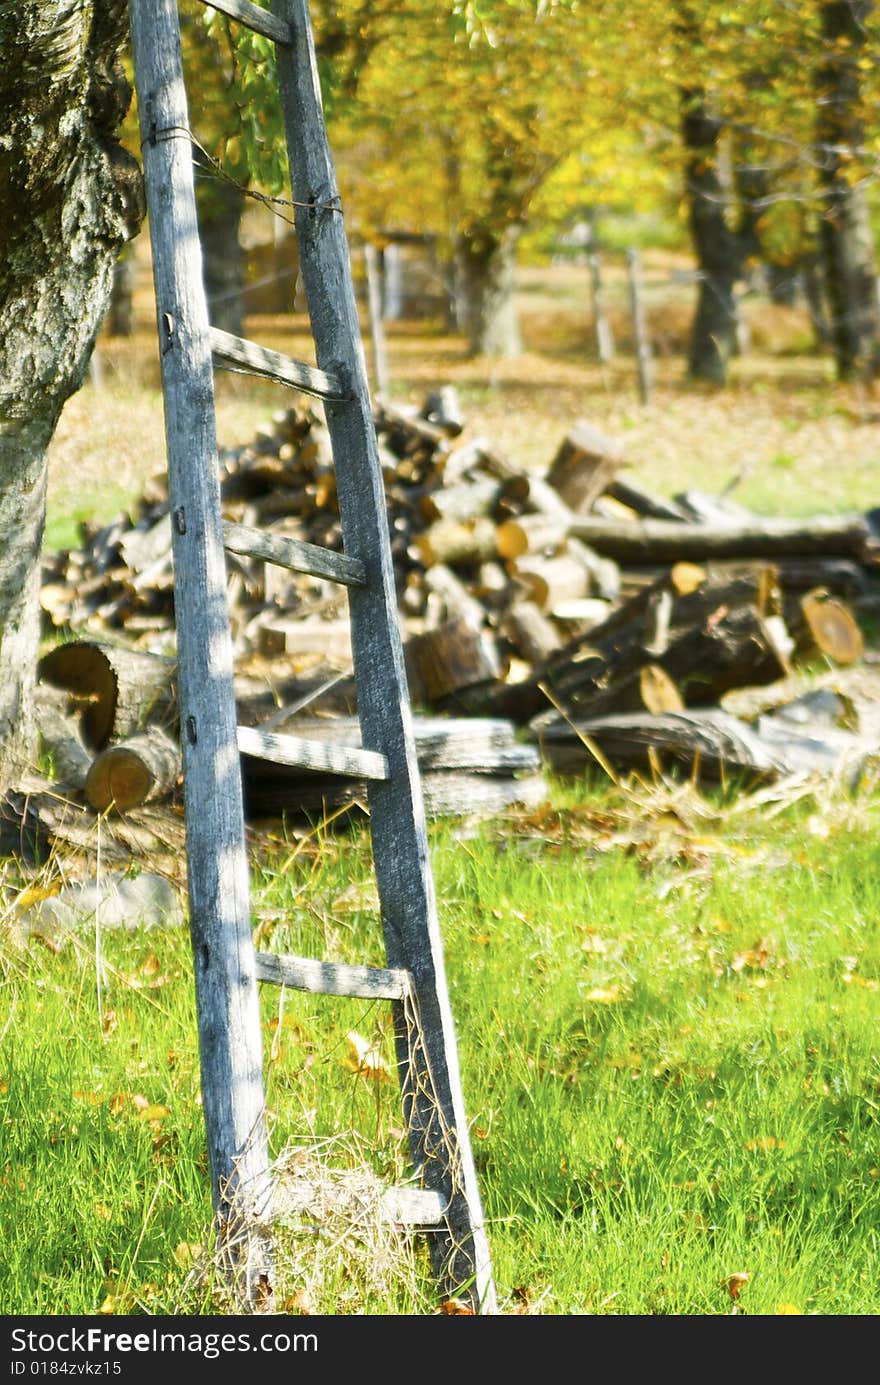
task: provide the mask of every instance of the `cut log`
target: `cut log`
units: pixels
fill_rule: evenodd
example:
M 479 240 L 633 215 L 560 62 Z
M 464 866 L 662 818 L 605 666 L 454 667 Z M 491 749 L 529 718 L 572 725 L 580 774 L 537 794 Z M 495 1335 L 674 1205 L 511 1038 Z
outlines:
M 624 505 L 634 513 L 642 517 L 661 519 L 677 522 L 687 522 L 692 518 L 683 507 L 668 499 L 651 494 L 616 476 L 606 484 L 604 494 Z
M 68 695 L 42 682 L 35 690 L 36 714 L 42 746 L 51 756 L 56 785 L 68 792 L 83 790 L 93 757 L 83 743 L 78 722 L 68 711 Z
M 75 641 L 57 646 L 42 657 L 38 665 L 38 678 L 71 694 L 83 707 L 80 722 L 83 742 L 91 750 L 101 750 L 110 742 L 124 739 L 153 722 L 176 735 L 178 724 L 176 685 L 177 662 L 174 658 L 101 642 Z
M 467 522 L 476 517 L 489 514 L 501 496 L 504 483 L 493 478 L 480 478 L 432 490 L 422 498 L 420 508 L 425 519 L 429 522 L 441 519 L 450 521 Z
M 115 811 L 122 812 L 169 795 L 177 784 L 181 771 L 180 747 L 158 727 L 149 727 L 145 731 L 106 748 L 98 754 L 92 764 L 85 782 L 86 801 L 97 812 Z
M 826 589 L 818 588 L 788 602 L 786 606 L 786 622 L 798 655 L 805 659 L 823 656 L 836 664 L 847 665 L 855 663 L 864 653 L 864 640 L 859 626 L 851 610 L 842 602 L 831 597 Z
M 633 770 L 654 774 L 657 766 L 714 782 L 743 778 L 748 783 L 770 782 L 791 772 L 790 762 L 742 721 L 721 710 L 716 708 L 653 715 L 637 712 L 580 720 L 572 725 L 562 721 L 541 728 L 536 740 L 545 762 L 559 774 L 580 774 L 596 765 L 596 757 L 589 748 L 592 743 L 617 773 Z
M 776 517 L 756 518 L 745 524 L 718 526 L 702 524 L 679 524 L 669 521 L 645 519 L 639 522 L 617 522 L 594 516 L 580 515 L 569 527 L 569 533 L 589 543 L 599 552 L 626 563 L 673 563 L 680 560 L 701 561 L 705 559 L 759 557 L 776 559 L 785 556 L 848 556 L 861 559 L 868 550 L 870 532 L 863 514 L 820 515 L 800 520 Z
M 585 421 L 580 421 L 572 429 L 560 446 L 546 474 L 546 480 L 559 494 L 572 511 L 579 514 L 586 514 L 622 465 L 622 446 Z
M 489 517 L 478 517 L 472 521 L 437 520 L 413 540 L 418 560 L 427 568 L 439 562 L 453 566 L 478 564 L 498 556 L 496 524 Z
M 589 595 L 591 590 L 590 574 L 581 562 L 561 551 L 557 556 L 547 557 L 527 555 L 520 558 L 510 567 L 514 576 L 524 584 L 528 599 L 542 610 L 551 610 L 560 602 Z
M 591 631 L 585 638 L 580 658 L 566 661 L 555 655 L 539 680 L 547 686 L 552 699 L 570 717 L 598 716 L 609 710 L 608 699 L 616 687 L 629 683 L 630 675 L 647 663 L 657 664 L 674 683 L 687 707 L 714 703 L 730 688 L 771 683 L 788 674 L 789 666 L 762 618 L 753 607 L 745 606 L 730 611 L 721 606 L 714 617 L 687 629 L 670 641 L 662 655 L 650 652 L 641 641 L 623 643 L 606 654 L 590 651 Z
M 351 629 L 348 618 L 330 620 L 317 617 L 296 618 L 274 617 L 270 615 L 258 617 L 256 626 L 251 628 L 250 635 L 256 634 L 259 653 L 268 656 L 283 654 L 291 655 L 320 654 L 347 669 L 352 663 Z
M 542 664 L 562 643 L 558 629 L 537 604 L 531 601 L 520 601 L 509 608 L 499 623 L 499 631 L 522 657 L 533 664 Z
M 558 551 L 565 543 L 567 522 L 561 523 L 557 518 L 543 514 L 534 514 L 508 519 L 498 526 L 496 537 L 497 552 L 505 560 L 514 561 L 528 554 L 536 555 L 544 553 L 551 554 Z
M 478 631 L 486 625 L 486 613 L 480 601 L 469 593 L 467 588 L 447 565 L 438 563 L 425 570 L 423 580 L 425 588 L 442 599 L 445 620 L 461 619 Z
M 487 635 L 478 633 L 465 619 L 455 619 L 409 639 L 403 647 L 411 694 L 415 702 L 423 701 L 429 705 L 439 705 L 462 690 L 477 684 L 493 681 L 500 676 L 500 663 L 494 645 Z

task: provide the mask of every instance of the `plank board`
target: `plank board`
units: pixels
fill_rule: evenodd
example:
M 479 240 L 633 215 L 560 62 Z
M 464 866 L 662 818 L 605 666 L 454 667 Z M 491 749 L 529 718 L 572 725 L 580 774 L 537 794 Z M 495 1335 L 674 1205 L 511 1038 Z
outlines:
M 337 375 L 317 368 L 211 326 L 210 337 L 213 357 L 216 363 L 280 383 L 303 392 L 323 399 L 342 400 L 348 398 L 350 393 Z
M 358 747 L 324 743 L 314 740 L 263 731 L 259 728 L 239 726 L 238 731 L 238 748 L 241 753 L 273 762 L 315 771 L 382 781 L 388 780 L 388 765 L 385 757 L 381 754 Z
M 253 31 L 280 43 L 290 46 L 293 40 L 290 26 L 269 12 L 246 0 L 203 0 L 208 7 L 215 9 L 242 24 Z
M 241 555 L 259 558 L 292 571 L 331 580 L 346 586 L 364 586 L 366 581 L 366 572 L 363 564 L 358 560 L 322 547 L 226 520 L 223 525 L 223 540 L 226 549 Z
M 409 973 L 402 969 L 393 969 L 329 962 L 286 954 L 256 953 L 256 973 L 259 980 L 310 993 L 353 998 L 399 1000 L 405 999 L 410 989 Z

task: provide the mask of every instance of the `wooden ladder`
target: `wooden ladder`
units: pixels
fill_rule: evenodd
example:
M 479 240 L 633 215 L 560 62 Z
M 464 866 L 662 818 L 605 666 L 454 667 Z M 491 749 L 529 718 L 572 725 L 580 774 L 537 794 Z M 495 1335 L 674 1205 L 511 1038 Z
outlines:
M 498 1311 L 461 1087 L 399 629 L 385 498 L 339 193 L 326 132 L 307 0 L 272 0 L 271 12 L 244 0 L 214 0 L 213 8 L 275 42 L 300 263 L 314 340 L 317 369 L 209 326 L 193 182 L 192 150 L 176 0 L 130 0 L 130 17 L 159 334 L 173 543 L 178 670 L 185 799 L 189 906 L 197 1000 L 203 1099 L 215 1208 L 222 1241 L 238 1246 L 246 1271 L 249 1304 L 258 1300 L 268 1261 L 241 1230 L 259 1222 L 271 1204 L 258 994 L 261 981 L 331 995 L 387 1000 L 391 1002 L 404 1117 L 418 1186 L 411 1218 L 427 1236 L 440 1293 L 482 1314 Z M 254 952 L 240 753 L 368 779 L 370 828 L 387 966 L 378 968 Z M 224 549 L 347 586 L 361 746 L 339 747 L 237 726 Z M 214 363 L 242 369 L 322 399 L 332 443 L 344 545 L 343 554 L 222 520 L 213 381 Z

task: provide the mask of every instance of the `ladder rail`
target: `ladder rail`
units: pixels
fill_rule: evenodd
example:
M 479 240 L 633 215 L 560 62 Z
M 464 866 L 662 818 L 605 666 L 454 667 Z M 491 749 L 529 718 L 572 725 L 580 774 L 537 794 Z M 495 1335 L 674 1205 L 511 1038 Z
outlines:
M 495 1312 L 495 1294 L 476 1172 L 469 1144 L 454 1026 L 449 999 L 400 633 L 384 491 L 348 249 L 335 172 L 326 133 L 308 0 L 272 0 L 272 12 L 291 27 L 294 46 L 276 50 L 301 270 L 319 367 L 343 379 L 351 395 L 346 401 L 328 399 L 324 405 L 336 465 L 338 498 L 346 553 L 365 564 L 368 586 L 349 592 L 354 669 L 363 745 L 386 754 L 390 779 L 369 785 L 370 827 L 389 967 L 408 968 L 413 978 L 414 1014 L 401 1003 L 394 1004 L 397 1049 L 413 1159 L 428 1183 L 434 1182 L 447 1204 L 446 1233 L 429 1237 L 436 1275 L 452 1293 L 465 1291 L 481 1313 Z M 415 1074 L 413 1024 L 424 1072 Z
M 178 692 L 181 712 L 190 925 L 196 989 L 204 1110 L 214 1206 L 222 1235 L 246 1262 L 245 1298 L 253 1300 L 265 1265 L 241 1239 L 241 1228 L 259 1220 L 270 1193 L 263 1084 L 253 1059 L 262 1049 L 240 766 L 236 737 L 233 659 L 222 534 L 212 363 L 194 192 L 192 159 L 176 0 L 130 0 L 130 23 L 138 99 L 160 347 L 176 596 Z

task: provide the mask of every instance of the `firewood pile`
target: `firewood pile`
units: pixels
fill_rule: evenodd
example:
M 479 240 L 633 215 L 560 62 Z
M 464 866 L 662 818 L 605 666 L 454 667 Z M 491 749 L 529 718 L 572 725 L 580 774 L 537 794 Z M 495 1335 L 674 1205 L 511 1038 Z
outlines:
M 668 498 L 652 495 L 631 481 L 621 447 L 585 421 L 572 427 L 543 471 L 521 467 L 484 437 L 467 437 L 454 388 L 428 396 L 421 408 L 377 401 L 375 415 L 404 648 L 428 811 L 456 811 L 462 801 L 491 809 L 547 794 L 542 770 L 576 771 L 597 758 L 617 770 L 699 762 L 703 775 L 770 777 L 831 764 L 838 750 L 874 749 L 837 707 L 769 729 L 725 709 L 725 698 L 738 690 L 782 685 L 806 666 L 843 670 L 866 657 L 859 613 L 871 605 L 878 550 L 872 514 L 819 515 L 806 520 L 766 519 L 720 497 L 693 490 Z M 64 629 L 76 638 L 47 654 L 40 667 L 44 734 L 63 779 L 97 811 L 134 805 L 170 793 L 179 776 L 174 697 L 174 590 L 168 498 L 164 477 L 148 484 L 136 513 L 84 530 L 81 547 L 45 557 L 41 600 L 48 629 Z M 240 722 L 356 743 L 347 599 L 343 588 L 228 552 L 230 610 L 237 660 Z M 341 551 L 342 540 L 329 435 L 320 412 L 300 405 L 277 414 L 248 445 L 220 454 L 223 519 Z M 276 812 L 293 797 L 307 809 L 364 799 L 364 785 L 337 783 L 242 756 L 246 801 L 252 815 Z M 806 743 L 811 738 L 833 748 L 818 760 Z

